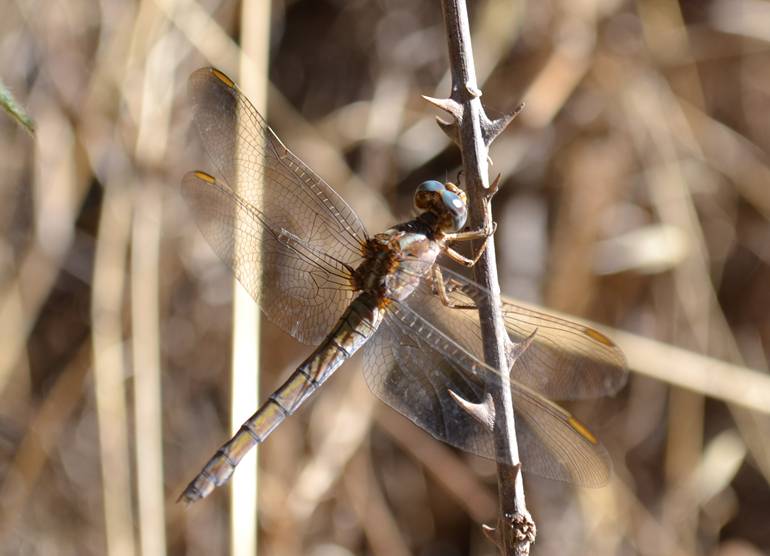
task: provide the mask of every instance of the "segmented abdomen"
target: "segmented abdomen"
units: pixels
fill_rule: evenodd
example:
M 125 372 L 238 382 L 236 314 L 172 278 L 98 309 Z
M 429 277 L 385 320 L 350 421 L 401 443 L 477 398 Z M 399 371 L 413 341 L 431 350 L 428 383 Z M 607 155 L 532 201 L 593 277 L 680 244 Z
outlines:
M 239 462 L 249 450 L 266 439 L 273 430 L 287 417 L 295 412 L 302 404 L 336 369 L 356 352 L 374 334 L 382 319 L 382 311 L 377 306 L 377 301 L 371 294 L 363 293 L 352 302 L 328 337 L 292 374 L 242 426 L 234 436 L 219 448 L 215 454 L 182 493 L 179 499 L 190 503 L 205 497 L 228 480 Z

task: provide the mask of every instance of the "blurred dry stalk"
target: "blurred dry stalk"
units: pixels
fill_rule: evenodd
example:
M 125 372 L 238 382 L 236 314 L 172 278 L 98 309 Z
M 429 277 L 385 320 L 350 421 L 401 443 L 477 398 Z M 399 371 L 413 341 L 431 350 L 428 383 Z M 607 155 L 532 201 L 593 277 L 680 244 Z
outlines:
M 507 182 L 495 202 L 502 291 L 664 342 L 656 343 L 618 334 L 636 374 L 619 400 L 582 407 L 613 455 L 618 477 L 600 491 L 579 491 L 531 479 L 527 500 L 539 519 L 539 554 L 757 554 L 770 551 L 766 514 L 770 496 L 767 354 L 770 349 L 770 139 L 766 117 L 770 85 L 770 13 L 762 0 L 535 2 L 488 0 L 470 5 L 479 80 L 487 106 L 529 105 L 516 126 L 497 140 L 491 158 Z M 0 29 L 0 78 L 38 125 L 34 139 L 7 117 L 0 117 L 0 327 L 0 552 L 18 554 L 151 553 L 165 542 L 169 553 L 214 554 L 228 550 L 227 511 L 221 494 L 187 512 L 171 503 L 198 464 L 226 435 L 228 386 L 226 378 L 231 293 L 227 276 L 192 225 L 176 191 L 182 172 L 201 165 L 187 128 L 183 81 L 194 68 L 211 63 L 235 75 L 241 50 L 233 38 L 242 24 L 232 3 L 161 0 L 155 2 L 15 0 L 5 4 Z M 389 0 L 381 2 L 290 2 L 274 4 L 268 113 L 285 141 L 348 199 L 372 231 L 406 215 L 415 182 L 455 175 L 460 160 L 418 98 L 448 90 L 440 16 L 432 4 Z M 335 378 L 315 402 L 273 436 L 261 451 L 261 546 L 267 554 L 393 553 L 490 554 L 475 525 L 493 517 L 491 464 L 449 451 L 370 398 L 353 363 Z M 299 358 L 295 343 L 266 324 L 263 385 L 270 389 Z
M 259 309 L 246 291 L 233 279 L 233 326 L 230 415 L 230 433 L 234 434 L 260 403 L 259 395 L 260 321 Z M 268 75 L 270 28 L 270 3 L 257 0 L 245 0 L 241 8 L 241 72 L 243 89 L 260 112 L 265 112 Z M 239 474 L 232 479 L 230 511 L 230 544 L 232 556 L 248 556 L 255 553 L 257 546 L 257 467 L 258 449 L 244 457 Z M 235 242 L 244 241 L 240 236 L 235 236 Z

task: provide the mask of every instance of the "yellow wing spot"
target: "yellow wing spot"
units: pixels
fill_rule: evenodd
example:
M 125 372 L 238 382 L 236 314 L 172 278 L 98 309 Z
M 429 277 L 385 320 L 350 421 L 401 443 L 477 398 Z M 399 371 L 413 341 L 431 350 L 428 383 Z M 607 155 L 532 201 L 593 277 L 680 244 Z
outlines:
M 214 177 L 207 173 L 202 171 L 195 171 L 194 174 L 196 177 L 210 184 L 212 184 L 216 183 L 216 181 Z
M 615 343 L 603 334 L 593 329 L 589 328 L 584 328 L 583 333 L 592 339 L 606 346 L 611 347 L 615 347 Z
M 221 71 L 211 67 L 211 73 L 218 79 L 230 88 L 235 88 L 235 84 L 234 81 Z
M 585 439 L 594 445 L 598 445 L 598 439 L 581 423 L 576 419 L 571 416 L 568 418 L 568 422 L 572 428 L 576 431 Z

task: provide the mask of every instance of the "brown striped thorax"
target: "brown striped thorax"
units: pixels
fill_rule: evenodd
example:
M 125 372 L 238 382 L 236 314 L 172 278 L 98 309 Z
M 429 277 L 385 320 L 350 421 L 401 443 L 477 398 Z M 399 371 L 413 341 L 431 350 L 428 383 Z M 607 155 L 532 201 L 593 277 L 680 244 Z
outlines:
M 431 268 L 444 245 L 444 234 L 457 232 L 464 226 L 467 218 L 466 195 L 460 188 L 450 182 L 443 184 L 433 179 L 420 184 L 415 192 L 414 201 L 415 208 L 421 212 L 415 219 L 395 226 L 369 239 L 364 246 L 364 260 L 354 272 L 351 278 L 352 284 L 356 289 L 376 293 L 385 304 L 388 299 L 404 300 L 414 289 Z

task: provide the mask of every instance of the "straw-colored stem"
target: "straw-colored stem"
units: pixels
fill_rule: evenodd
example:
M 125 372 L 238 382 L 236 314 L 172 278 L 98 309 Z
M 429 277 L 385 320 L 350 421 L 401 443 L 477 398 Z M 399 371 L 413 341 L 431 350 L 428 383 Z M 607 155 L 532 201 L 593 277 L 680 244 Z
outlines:
M 134 528 L 131 504 L 131 498 L 124 362 L 122 309 L 132 202 L 124 184 L 114 181 L 106 185 L 97 239 L 91 315 L 93 326 L 94 375 L 102 473 L 102 487 L 108 556 L 135 556 Z
M 260 312 L 253 300 L 236 280 L 234 284 L 232 380 L 231 411 L 231 430 L 235 433 L 259 404 L 259 364 Z M 266 99 L 270 36 L 270 3 L 257 0 L 246 0 L 242 3 L 241 20 L 241 50 L 240 63 L 241 87 L 251 99 L 257 109 L 264 114 L 266 110 Z M 258 449 L 254 449 L 240 462 L 238 471 L 233 478 L 230 521 L 231 551 L 234 556 L 249 556 L 257 552 L 257 513 L 258 509 L 257 480 Z M 240 241 L 237 235 L 234 241 Z
M 161 201 L 156 188 L 145 185 L 138 196 L 132 234 L 131 289 L 133 335 L 132 342 L 134 377 L 135 444 L 136 448 L 138 512 L 141 551 L 143 555 L 162 555 L 166 552 L 163 477 L 161 388 L 160 365 L 158 287 L 158 273 L 161 218 Z

